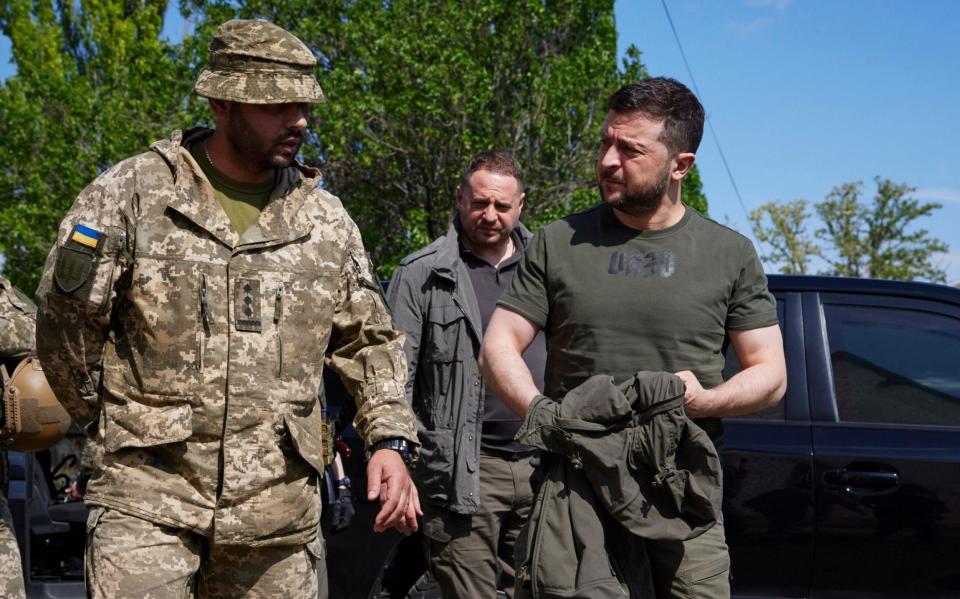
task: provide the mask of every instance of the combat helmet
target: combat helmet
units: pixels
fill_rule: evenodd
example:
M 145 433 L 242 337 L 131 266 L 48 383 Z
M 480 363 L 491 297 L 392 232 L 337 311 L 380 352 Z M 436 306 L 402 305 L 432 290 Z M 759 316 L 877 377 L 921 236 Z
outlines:
M 46 379 L 37 357 L 31 356 L 22 360 L 15 369 L 12 375 L 8 376 L 5 367 L 0 366 L 3 381 L 2 404 L 2 423 L 0 423 L 0 435 L 6 448 L 18 451 L 36 451 L 50 447 L 64 437 L 72 419 L 56 398 Z

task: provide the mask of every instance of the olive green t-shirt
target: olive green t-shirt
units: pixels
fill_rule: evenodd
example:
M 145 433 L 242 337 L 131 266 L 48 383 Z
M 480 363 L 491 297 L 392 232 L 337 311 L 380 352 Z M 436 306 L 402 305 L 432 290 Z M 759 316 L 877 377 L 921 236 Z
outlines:
M 241 236 L 245 233 L 247 229 L 257 221 L 261 212 L 268 202 L 272 191 L 275 185 L 276 177 L 261 183 L 250 184 L 238 181 L 228 177 L 218 170 L 208 158 L 204 149 L 203 141 L 192 144 L 189 148 L 191 154 L 201 168 L 214 189 L 215 195 L 231 223 Z
M 512 283 L 497 304 L 525 316 L 544 330 L 547 346 L 544 394 L 558 399 L 594 374 L 608 374 L 619 384 L 638 371 L 692 371 L 707 389 L 721 383 L 726 331 L 765 327 L 777 324 L 775 303 L 752 243 L 743 236 L 704 217 L 688 206 L 680 222 L 664 230 L 637 231 L 622 224 L 607 204 L 600 205 L 546 225 L 534 234 Z M 700 423 L 715 439 L 722 431 L 717 419 L 706 419 Z

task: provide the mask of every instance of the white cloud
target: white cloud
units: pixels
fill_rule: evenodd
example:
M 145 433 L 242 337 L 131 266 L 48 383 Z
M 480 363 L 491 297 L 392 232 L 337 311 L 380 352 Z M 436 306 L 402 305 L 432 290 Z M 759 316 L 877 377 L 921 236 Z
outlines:
M 727 22 L 727 28 L 742 35 L 750 34 L 767 28 L 774 24 L 775 20 L 773 13 L 777 13 L 785 11 L 792 4 L 793 0 L 744 0 L 744 3 L 748 8 L 756 10 L 767 14 L 750 19 L 732 20 Z
M 741 21 L 729 21 L 727 24 L 728 28 L 740 34 L 749 34 L 766 28 L 773 24 L 774 20 L 772 17 L 760 17 L 758 18 Z
M 926 188 L 918 190 L 912 194 L 918 198 L 924 200 L 941 202 L 960 203 L 960 189 L 944 188 Z
M 746 0 L 747 6 L 754 8 L 771 8 L 778 11 L 786 10 L 792 4 L 793 0 Z

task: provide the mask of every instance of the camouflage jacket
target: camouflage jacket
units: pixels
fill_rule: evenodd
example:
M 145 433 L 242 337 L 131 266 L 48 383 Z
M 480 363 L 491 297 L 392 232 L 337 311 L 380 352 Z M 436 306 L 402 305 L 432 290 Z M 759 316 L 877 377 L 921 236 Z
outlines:
M 9 359 L 19 359 L 34 351 L 35 343 L 35 330 L 36 308 L 32 302 L 11 284 L 9 280 L 0 275 L 0 358 Z
M 272 196 L 256 224 L 240 237 L 217 202 L 209 183 L 185 146 L 210 134 L 203 129 L 180 132 L 106 171 L 82 192 L 62 223 L 57 244 L 48 259 L 39 290 L 38 348 L 47 376 L 59 399 L 88 434 L 103 440 L 104 452 L 98 475 L 89 483 L 87 501 L 170 526 L 191 529 L 221 544 L 295 545 L 316 536 L 320 507 L 317 478 L 323 469 L 318 392 L 325 362 L 337 372 L 359 405 L 354 424 L 366 444 L 397 436 L 416 443 L 414 418 L 402 394 L 406 377 L 401 335 L 393 330 L 390 316 L 366 258 L 358 229 L 336 198 L 318 187 L 319 171 L 298 164 L 282 170 Z

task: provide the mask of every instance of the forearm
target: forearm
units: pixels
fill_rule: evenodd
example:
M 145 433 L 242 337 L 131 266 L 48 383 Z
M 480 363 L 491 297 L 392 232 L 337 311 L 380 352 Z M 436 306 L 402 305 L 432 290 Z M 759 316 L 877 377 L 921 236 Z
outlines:
M 414 273 L 409 272 L 407 267 L 402 265 L 394 272 L 386 298 L 392 314 L 393 328 L 405 335 L 404 350 L 407 367 L 407 381 L 405 387 L 405 393 L 408 404 L 413 406 L 413 392 L 415 385 L 423 327 L 422 310 L 421 304 L 424 294 L 420 289 L 422 287 L 424 275 L 418 272 Z
M 349 318 L 335 319 L 335 327 L 352 332 L 353 336 L 350 342 L 337 348 L 328 358 L 328 363 L 338 375 L 347 390 L 356 403 L 357 412 L 353 422 L 355 429 L 367 447 L 383 439 L 398 438 L 406 439 L 416 451 L 419 446 L 416 433 L 415 419 L 405 396 L 407 374 L 403 350 L 403 335 L 391 328 L 388 314 L 384 313 L 379 316 L 379 324 L 370 319 L 359 317 L 357 311 Z
M 527 410 L 533 398 L 540 394 L 533 380 L 532 374 L 524 361 L 521 352 L 504 340 L 492 339 L 488 337 L 483 344 L 479 364 L 486 384 L 490 386 L 496 395 L 512 410 L 522 417 L 526 415 Z
M 775 405 L 782 399 L 786 388 L 786 379 L 784 370 L 777 364 L 761 363 L 744 369 L 720 385 L 703 392 L 705 396 L 702 402 L 698 402 L 696 417 L 727 417 L 747 415 Z
M 357 404 L 357 414 L 354 420 L 355 428 L 368 447 L 378 441 L 391 438 L 404 438 L 416 448 L 419 444 L 417 439 L 415 420 L 404 392 L 407 375 L 402 352 L 402 335 L 394 332 L 395 337 L 392 341 L 368 346 L 349 356 L 335 355 L 331 363 Z
M 87 314 L 86 306 L 73 300 L 50 295 L 41 299 L 37 322 L 38 356 L 48 383 L 59 401 L 78 425 L 92 437 L 97 432 L 89 426 L 97 420 L 100 410 L 99 390 L 102 353 L 105 340 L 102 316 Z
M 686 383 L 685 406 L 687 414 L 692 417 L 725 417 L 746 415 L 774 405 L 783 397 L 786 389 L 786 370 L 781 333 L 778 324 L 755 329 L 728 331 L 729 339 L 742 367 L 741 371 L 722 384 L 710 389 L 703 389 L 695 375 L 690 370 L 677 373 Z
M 337 481 L 344 479 L 346 474 L 343 465 L 342 460 L 338 455 L 331 465 L 331 469 L 333 473 L 334 480 Z
M 393 328 L 389 311 L 362 250 L 357 231 L 353 229 L 351 247 L 341 273 L 339 300 L 334 314 L 328 362 L 337 373 L 357 404 L 357 415 L 354 421 L 355 428 L 368 447 L 381 439 L 405 438 L 415 450 L 419 447 L 414 416 L 405 396 L 407 369 L 404 353 L 404 335 Z

